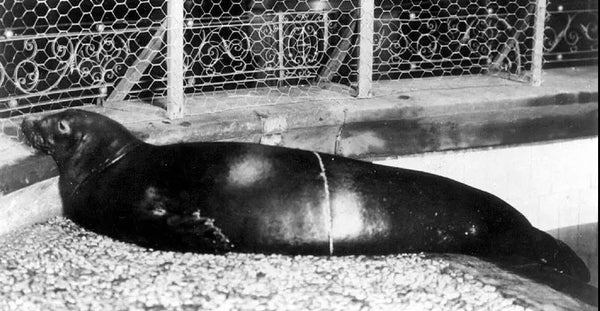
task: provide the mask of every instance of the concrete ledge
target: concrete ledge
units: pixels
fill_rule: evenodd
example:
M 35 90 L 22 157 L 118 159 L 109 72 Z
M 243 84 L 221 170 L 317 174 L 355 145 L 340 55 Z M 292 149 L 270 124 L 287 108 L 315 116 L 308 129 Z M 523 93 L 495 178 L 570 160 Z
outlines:
M 0 198 L 0 235 L 4 234 L 16 229 L 49 219 L 49 218 L 63 214 L 61 201 L 58 189 L 58 177 L 53 177 L 21 189 Z
M 7 194 L 36 182 L 50 178 L 58 175 L 58 171 L 51 157 L 40 155 L 31 155 L 20 159 L 19 159 L 13 164 L 0 167 L 0 198 L 3 194 Z

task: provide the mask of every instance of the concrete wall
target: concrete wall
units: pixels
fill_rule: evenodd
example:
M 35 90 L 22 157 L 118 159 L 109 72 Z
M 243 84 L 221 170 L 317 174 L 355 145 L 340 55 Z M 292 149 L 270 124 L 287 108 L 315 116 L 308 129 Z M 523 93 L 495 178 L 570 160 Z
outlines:
M 492 193 L 511 204 L 527 217 L 534 226 L 546 231 L 570 245 L 588 264 L 592 271 L 593 277 L 592 283 L 597 285 L 598 247 L 598 137 L 482 150 L 471 150 L 414 155 L 376 162 L 382 164 L 426 171 L 451 178 Z

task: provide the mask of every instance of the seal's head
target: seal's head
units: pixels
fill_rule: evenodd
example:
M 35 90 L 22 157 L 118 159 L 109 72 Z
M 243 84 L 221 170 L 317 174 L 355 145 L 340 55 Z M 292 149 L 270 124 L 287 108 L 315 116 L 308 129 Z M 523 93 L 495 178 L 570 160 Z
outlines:
M 74 164 L 85 165 L 94 165 L 93 162 L 104 161 L 123 147 L 138 140 L 124 127 L 112 119 L 99 114 L 82 110 L 70 109 L 40 118 L 26 117 L 23 121 L 21 127 L 27 142 L 36 149 L 53 157 L 60 169 L 66 166 L 72 168 Z

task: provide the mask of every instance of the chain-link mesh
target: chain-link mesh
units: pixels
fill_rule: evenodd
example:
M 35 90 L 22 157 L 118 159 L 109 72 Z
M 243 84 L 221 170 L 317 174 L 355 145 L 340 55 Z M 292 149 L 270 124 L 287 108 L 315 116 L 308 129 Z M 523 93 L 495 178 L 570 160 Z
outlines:
M 153 38 L 153 34 L 159 32 L 165 15 L 163 1 L 151 0 L 133 1 L 117 0 L 99 1 L 85 0 L 81 1 L 65 0 L 31 1 L 6 0 L 0 2 L 0 122 L 3 132 L 12 136 L 16 135 L 11 117 L 48 110 L 98 103 L 106 98 L 118 85 L 137 78 L 131 69 L 139 68 L 140 54 Z M 162 64 L 149 61 L 147 70 L 142 71 L 154 72 Z M 141 89 L 147 86 L 139 83 Z
M 121 80 L 129 78 L 131 66 L 139 61 L 139 53 L 150 41 L 153 33 L 159 30 L 164 14 L 163 1 L 62 1 L 58 0 L 40 1 L 24 1 L 6 0 L 0 6 L 0 83 L 0 117 L 6 117 L 18 112 L 27 113 L 91 103 L 96 99 L 105 97 Z M 152 68 L 161 65 L 150 64 Z
M 276 1 L 268 0 L 250 1 L 212 2 L 198 0 L 186 2 L 185 17 L 185 78 L 184 83 L 188 101 L 194 102 L 190 107 L 200 112 L 220 111 L 233 108 L 338 97 L 344 94 L 321 87 L 327 81 L 349 86 L 352 81 L 350 64 L 352 56 L 346 57 L 357 43 L 356 39 L 347 43 L 343 55 L 336 58 L 338 63 L 331 65 L 331 55 L 341 53 L 335 49 L 342 38 L 349 40 L 357 31 L 347 26 L 355 22 L 356 14 L 352 17 L 356 5 L 349 2 L 336 5 L 326 1 Z M 344 34 L 340 35 L 340 29 L 345 26 Z
M 135 1 L 131 0 L 46 0 L 0 0 L 0 124 L 4 133 L 14 134 L 5 126 L 14 116 L 41 111 L 81 105 L 135 100 L 168 107 L 170 92 L 186 93 L 182 100 L 187 114 L 214 112 L 236 108 L 368 95 L 371 81 L 439 76 L 491 73 L 526 81 L 530 75 L 533 55 L 536 0 L 378 0 L 371 2 L 364 0 L 267 0 L 245 1 L 182 0 L 183 7 L 177 12 L 167 12 L 173 2 L 150 0 Z M 596 39 L 592 49 L 597 49 L 597 27 L 591 24 L 583 31 Z M 169 80 L 167 73 L 182 72 L 183 81 Z M 166 43 L 180 38 L 184 46 L 180 49 Z M 183 25 L 181 30 L 169 25 L 169 19 Z
M 375 16 L 376 20 L 375 55 L 376 74 L 379 79 L 414 78 L 433 76 L 456 75 L 500 72 L 513 75 L 519 79 L 523 78 L 530 69 L 532 60 L 533 30 L 535 15 L 535 0 L 437 0 L 389 1 L 383 0 L 376 8 Z
M 544 51 L 544 56 L 545 68 L 570 66 L 579 65 L 590 65 L 597 64 L 598 60 L 598 0 L 549 0 L 545 30 Z

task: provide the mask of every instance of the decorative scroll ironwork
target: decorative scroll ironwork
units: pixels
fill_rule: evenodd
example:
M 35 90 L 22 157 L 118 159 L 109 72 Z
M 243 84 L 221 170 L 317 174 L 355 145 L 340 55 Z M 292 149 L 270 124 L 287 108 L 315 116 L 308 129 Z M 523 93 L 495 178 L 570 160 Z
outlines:
M 45 107 L 58 99 L 64 101 L 93 100 L 110 91 L 113 84 L 121 86 L 128 98 L 151 100 L 166 95 L 167 85 L 165 58 L 182 56 L 168 55 L 163 39 L 151 31 L 159 26 L 166 29 L 166 3 L 158 0 L 118 1 L 112 5 L 102 1 L 85 1 L 75 7 L 70 1 L 26 1 L 8 0 L 0 3 L 0 114 L 28 107 Z M 328 82 L 354 86 L 358 80 L 358 46 L 366 40 L 360 40 L 360 11 L 355 1 L 334 2 L 313 0 L 281 1 L 217 1 L 185 0 L 183 15 L 185 91 L 195 94 L 217 90 L 235 90 L 279 87 L 275 94 L 283 94 L 284 88 L 310 84 L 322 75 Z M 374 21 L 374 79 L 416 78 L 426 76 L 460 75 L 494 71 L 525 77 L 532 66 L 533 26 L 536 0 L 404 0 L 400 1 L 375 1 Z M 597 3 L 592 0 L 550 0 L 545 56 L 548 61 L 587 59 L 597 59 Z
M 105 97 L 111 90 L 112 84 L 128 79 L 124 74 L 142 53 L 145 45 L 150 39 L 152 32 L 165 17 L 165 2 L 156 0 L 124 1 L 33 1 L 7 0 L 0 2 L 0 118 L 4 118 L 41 111 L 94 103 Z M 154 62 L 151 67 L 156 67 Z
M 598 41 L 598 14 L 597 3 L 581 1 L 580 2 L 570 1 L 552 1 L 549 7 L 544 34 L 544 57 L 547 64 L 553 66 L 580 64 L 588 64 L 597 63 Z
M 258 77 L 264 79 L 277 79 L 315 76 L 324 54 L 327 29 L 324 14 L 305 13 L 278 13 L 262 16 L 252 19 L 231 21 L 196 27 L 189 27 L 188 32 L 193 32 L 189 36 L 185 58 L 187 81 L 188 86 L 198 85 L 207 86 L 213 85 L 251 82 Z M 190 21 L 189 25 L 194 25 L 194 21 Z M 226 82 L 222 77 L 228 77 Z
M 10 116 L 11 110 L 18 109 L 32 109 L 49 105 L 61 107 L 59 102 L 67 100 L 73 102 L 84 99 L 91 99 L 106 96 L 107 86 L 122 76 L 125 68 L 125 59 L 132 54 L 128 44 L 129 37 L 125 33 L 89 33 L 79 35 L 59 34 L 50 36 L 20 37 L 14 37 L 0 42 L 0 48 L 3 52 L 0 58 L 0 103 L 0 116 Z
M 225 27 L 210 29 L 208 31 L 199 33 L 201 39 L 197 49 L 193 54 L 186 57 L 187 63 L 190 67 L 196 64 L 202 68 L 201 75 L 214 75 L 219 73 L 218 63 L 226 59 L 229 65 L 226 69 L 232 72 L 242 72 L 246 70 L 247 66 L 246 60 L 250 53 L 250 39 L 247 33 L 237 27 Z
M 12 55 L 4 54 L 4 58 L 16 59 L 10 68 L 5 68 L 0 62 L 0 87 L 11 88 L 4 83 L 10 83 L 17 91 L 17 95 L 33 95 L 55 91 L 61 83 L 79 84 L 89 86 L 99 86 L 114 81 L 123 68 L 122 62 L 130 52 L 124 36 L 115 34 L 91 34 L 83 36 L 57 36 L 53 38 L 36 37 L 0 43 L 6 52 L 9 46 L 14 47 Z M 75 76 L 75 80 L 69 79 L 70 76 Z
M 302 76 L 316 73 L 316 66 L 318 66 L 323 56 L 323 52 L 326 48 L 325 45 L 327 26 L 323 23 L 324 15 L 308 14 L 303 14 L 294 16 L 286 15 L 279 15 L 283 25 L 282 38 L 281 37 L 283 49 L 282 53 L 284 60 L 283 62 L 285 70 L 284 76 Z
M 531 65 L 532 28 L 534 7 L 530 0 L 502 5 L 499 1 L 491 0 L 463 7 L 451 2 L 433 1 L 415 6 L 400 4 L 387 7 L 383 4 L 376 19 L 375 50 L 375 68 L 380 77 L 393 78 L 401 77 L 411 78 L 436 75 L 455 75 L 488 72 L 504 72 L 521 76 Z

